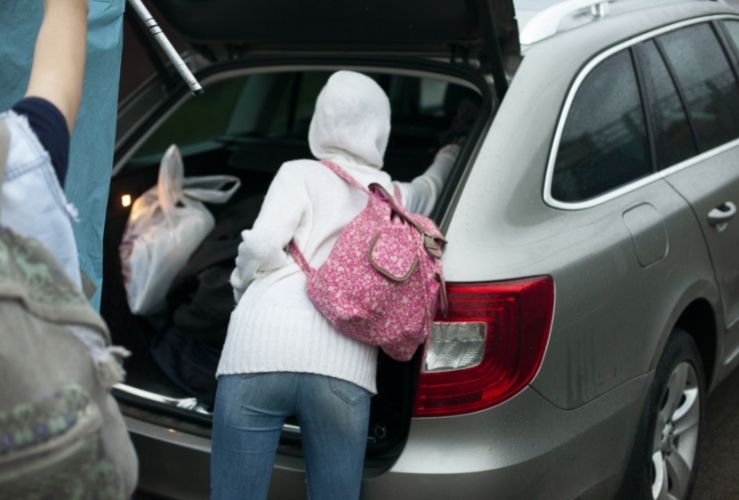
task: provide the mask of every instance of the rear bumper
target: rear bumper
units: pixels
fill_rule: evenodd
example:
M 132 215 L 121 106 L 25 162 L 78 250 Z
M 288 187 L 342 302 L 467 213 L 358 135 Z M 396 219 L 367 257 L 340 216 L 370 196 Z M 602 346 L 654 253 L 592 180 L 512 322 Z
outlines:
M 633 439 L 644 399 L 652 374 L 628 382 L 578 409 L 566 410 L 555 407 L 532 388 L 528 388 L 504 404 L 476 414 L 453 417 L 414 419 L 405 448 L 390 469 L 365 476 L 362 492 L 363 500 L 452 498 L 559 499 L 612 497 L 618 487 Z M 204 499 L 209 497 L 209 440 L 147 423 L 133 418 L 127 418 L 140 458 L 140 487 L 144 490 L 178 499 Z M 303 463 L 300 457 L 279 453 L 274 470 L 270 499 L 305 499 Z

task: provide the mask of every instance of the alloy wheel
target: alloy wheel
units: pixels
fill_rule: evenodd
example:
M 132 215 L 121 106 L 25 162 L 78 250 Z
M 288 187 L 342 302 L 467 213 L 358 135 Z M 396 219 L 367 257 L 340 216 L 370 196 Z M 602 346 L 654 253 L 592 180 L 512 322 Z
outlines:
M 700 421 L 701 405 L 697 372 L 691 363 L 684 361 L 675 366 L 670 376 L 660 400 L 653 439 L 651 459 L 652 487 L 652 498 L 656 500 L 684 500 L 687 495 L 696 455 Z

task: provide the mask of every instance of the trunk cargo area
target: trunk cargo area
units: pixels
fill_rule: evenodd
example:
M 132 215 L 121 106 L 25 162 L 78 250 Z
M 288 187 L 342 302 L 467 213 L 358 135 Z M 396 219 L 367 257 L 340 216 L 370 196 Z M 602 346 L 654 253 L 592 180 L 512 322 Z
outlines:
M 104 239 L 104 279 L 101 308 L 116 343 L 127 347 L 133 355 L 126 360 L 127 384 L 115 395 L 126 404 L 142 408 L 148 414 L 201 427 L 204 435 L 208 435 L 215 387 L 214 373 L 234 303 L 228 278 L 233 268 L 241 231 L 249 228 L 257 216 L 264 195 L 277 169 L 285 161 L 311 157 L 306 138 L 316 96 L 332 71 L 320 70 L 259 70 L 264 72 L 232 71 L 226 76 L 204 81 L 206 92 L 202 97 L 185 99 L 130 153 L 125 165 L 112 178 Z M 173 143 L 181 148 L 186 176 L 226 174 L 238 177 L 242 186 L 225 205 L 205 204 L 216 219 L 216 225 L 179 272 L 168 293 L 166 311 L 155 315 L 137 316 L 130 312 L 123 284 L 119 248 L 131 208 L 121 201 L 127 195 L 134 200 L 157 183 L 159 163 L 166 148 Z M 470 142 L 471 130 L 481 128 L 485 102 L 490 99 L 484 92 L 440 78 L 368 71 L 389 95 L 392 108 L 392 129 L 383 167 L 395 180 L 410 181 L 432 163 L 436 150 L 451 140 Z M 409 429 L 420 353 L 410 363 L 396 363 L 381 353 L 378 368 L 378 395 L 373 398 L 368 439 L 368 460 L 386 461 L 398 455 Z M 297 444 L 298 433 L 285 431 L 283 442 Z M 447 202 L 452 188 L 445 189 Z M 461 170 L 459 159 L 454 170 Z

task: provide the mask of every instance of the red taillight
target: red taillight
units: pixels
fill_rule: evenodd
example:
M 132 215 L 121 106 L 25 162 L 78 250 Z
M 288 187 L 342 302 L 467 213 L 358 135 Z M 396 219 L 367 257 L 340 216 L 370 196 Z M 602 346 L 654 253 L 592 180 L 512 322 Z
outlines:
M 533 379 L 541 363 L 549 335 L 554 303 L 554 283 L 550 276 L 484 284 L 448 284 L 449 310 L 446 318 L 438 318 L 425 350 L 414 409 L 415 416 L 447 416 L 477 411 L 497 404 L 515 395 Z M 475 343 L 479 344 L 479 353 L 475 353 Z

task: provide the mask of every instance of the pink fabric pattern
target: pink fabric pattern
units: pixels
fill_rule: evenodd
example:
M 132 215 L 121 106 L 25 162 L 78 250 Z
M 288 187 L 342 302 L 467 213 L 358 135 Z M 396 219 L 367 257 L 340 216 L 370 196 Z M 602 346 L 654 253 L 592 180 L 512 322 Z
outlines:
M 359 341 L 378 346 L 393 359 L 407 361 L 412 357 L 419 345 L 425 342 L 442 298 L 444 310 L 446 305 L 441 259 L 441 253 L 445 240 L 435 223 L 426 217 L 405 211 L 380 185 L 372 184 L 368 189 L 361 185 L 339 166 L 329 162 L 322 163 L 350 184 L 368 193 L 368 203 L 361 213 L 344 228 L 325 263 L 318 269 L 312 269 L 294 242 L 290 244 L 290 252 L 307 276 L 307 293 L 312 302 L 338 331 Z

